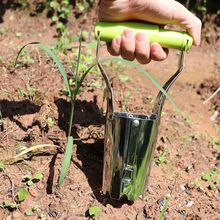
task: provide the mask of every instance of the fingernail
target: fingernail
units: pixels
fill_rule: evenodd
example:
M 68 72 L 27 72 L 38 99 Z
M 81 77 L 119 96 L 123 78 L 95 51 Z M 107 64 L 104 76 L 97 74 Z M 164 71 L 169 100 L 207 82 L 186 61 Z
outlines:
M 151 53 L 160 53 L 161 51 L 160 47 L 158 43 L 154 43 L 152 44 L 151 45 Z
M 124 37 L 128 40 L 132 40 L 133 36 L 133 31 L 129 29 L 126 29 L 123 33 Z
M 116 45 L 119 47 L 121 43 L 121 37 L 117 37 L 115 40 Z
M 140 43 L 146 43 L 146 34 L 144 33 L 137 33 L 136 36 L 136 40 Z

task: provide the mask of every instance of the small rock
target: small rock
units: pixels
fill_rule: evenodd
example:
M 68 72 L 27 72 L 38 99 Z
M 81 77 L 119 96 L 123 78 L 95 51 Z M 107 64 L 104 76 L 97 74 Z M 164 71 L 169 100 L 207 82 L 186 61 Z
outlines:
M 188 167 L 186 167 L 185 171 L 188 173 L 192 172 L 194 169 L 194 164 L 189 165 Z
M 177 212 L 181 215 L 186 216 L 186 211 L 184 210 L 178 210 Z
M 164 198 L 162 198 L 157 201 L 157 202 L 160 207 L 164 206 L 166 202 Z
M 171 196 L 171 194 L 167 194 L 166 197 L 166 198 L 170 198 Z
M 206 191 L 205 194 L 210 198 L 214 197 L 213 196 L 213 195 L 210 191 Z
M 186 189 L 184 185 L 180 185 L 180 189 L 183 191 L 187 190 Z
M 195 203 L 191 200 L 189 200 L 186 205 L 188 207 L 192 207 L 194 204 Z

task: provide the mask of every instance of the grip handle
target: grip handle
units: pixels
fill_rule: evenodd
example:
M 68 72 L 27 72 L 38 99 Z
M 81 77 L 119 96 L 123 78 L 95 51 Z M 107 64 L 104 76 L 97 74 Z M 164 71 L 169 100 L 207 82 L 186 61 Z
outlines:
M 100 34 L 100 40 L 108 42 L 112 41 L 114 38 L 121 35 L 125 29 L 129 28 L 134 30 L 134 33 L 142 32 L 146 33 L 148 39 L 150 43 L 156 42 L 158 43 L 163 47 L 168 48 L 172 48 L 180 50 L 187 50 L 187 51 L 192 47 L 193 41 L 192 37 L 187 33 L 185 32 L 176 31 L 164 29 L 160 28 L 159 25 L 155 24 L 142 23 L 132 22 L 98 22 L 95 27 L 95 35 L 97 39 L 98 33 Z

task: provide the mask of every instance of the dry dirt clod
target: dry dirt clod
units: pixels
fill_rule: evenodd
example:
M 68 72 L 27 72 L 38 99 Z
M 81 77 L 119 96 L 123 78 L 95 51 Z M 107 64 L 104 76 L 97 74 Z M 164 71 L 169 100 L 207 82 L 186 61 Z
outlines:
M 210 191 L 206 190 L 208 191 L 205 191 L 206 196 L 208 196 L 210 198 L 214 197 L 213 196 L 213 195 Z
M 194 203 L 192 200 L 189 200 L 188 202 L 187 200 L 186 207 L 191 207 L 195 204 Z

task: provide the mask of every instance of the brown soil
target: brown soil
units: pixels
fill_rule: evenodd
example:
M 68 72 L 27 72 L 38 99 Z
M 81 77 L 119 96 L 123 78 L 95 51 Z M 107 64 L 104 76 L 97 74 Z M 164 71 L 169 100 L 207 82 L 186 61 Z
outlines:
M 220 49 L 204 42 L 201 48 L 193 48 L 187 56 L 185 71 L 169 92 L 181 110 L 183 114 L 177 112 L 171 103 L 167 102 L 163 112 L 155 158 L 158 158 L 161 152 L 168 151 L 167 162 L 159 165 L 153 164 L 146 196 L 134 202 L 114 201 L 101 192 L 103 158 L 104 117 L 101 110 L 106 107 L 103 101 L 103 82 L 98 74 L 90 74 L 84 83 L 82 92 L 78 98 L 76 106 L 75 125 L 73 134 L 75 139 L 74 151 L 70 170 L 61 188 L 56 187 L 64 151 L 68 126 L 70 102 L 59 93 L 64 87 L 62 79 L 49 57 L 34 48 L 30 47 L 27 59 L 13 72 L 13 62 L 16 56 L 17 48 L 29 42 L 38 41 L 50 45 L 55 41 L 56 31 L 45 16 L 29 17 L 29 12 L 6 10 L 0 28 L 7 27 L 8 32 L 0 37 L 0 106 L 3 117 L 0 128 L 0 162 L 17 155 L 22 149 L 41 144 L 52 144 L 60 147 L 49 147 L 35 151 L 15 163 L 7 160 L 6 168 L 0 174 L 0 205 L 4 200 L 12 201 L 18 190 L 27 186 L 22 180 L 22 176 L 42 172 L 44 176 L 42 180 L 29 187 L 29 195 L 14 212 L 4 208 L 0 208 L 0 219 L 43 219 L 43 215 L 48 219 L 88 219 L 88 209 L 93 206 L 98 206 L 102 211 L 96 219 L 115 219 L 119 220 L 130 219 L 158 219 L 166 199 L 168 198 L 168 207 L 165 213 L 165 219 L 219 219 L 220 201 L 219 192 L 220 186 L 218 181 L 213 188 L 212 183 L 201 179 L 202 173 L 207 172 L 214 168 L 219 168 L 220 163 L 219 146 L 219 127 L 217 123 L 217 117 L 214 121 L 209 119 L 215 111 L 220 111 L 219 104 L 219 95 L 205 105 L 202 103 L 219 87 L 220 61 Z M 139 113 L 148 113 L 152 105 L 152 98 L 156 96 L 157 91 L 147 78 L 132 68 L 125 69 L 115 65 L 108 69 L 113 78 L 113 88 L 115 92 L 115 104 L 116 110 L 124 110 Z M 153 62 L 145 67 L 162 85 L 177 68 L 178 54 L 174 51 L 170 51 L 169 59 L 161 63 Z M 74 58 L 69 51 L 66 56 L 61 56 L 66 69 L 71 74 L 71 68 L 69 62 Z M 69 23 L 71 29 L 76 35 L 78 28 L 77 23 Z M 128 81 L 124 83 L 116 75 L 128 75 Z M 92 31 L 92 27 L 82 18 L 79 22 L 83 23 L 88 30 Z M 54 119 L 55 124 L 49 128 L 47 122 L 48 118 Z M 101 82 L 101 89 L 90 84 L 95 81 Z M 32 209 L 36 207 L 31 216 L 27 216 L 27 211 Z M 105 47 L 101 52 L 106 55 Z M 90 25 L 94 19 L 89 19 Z

